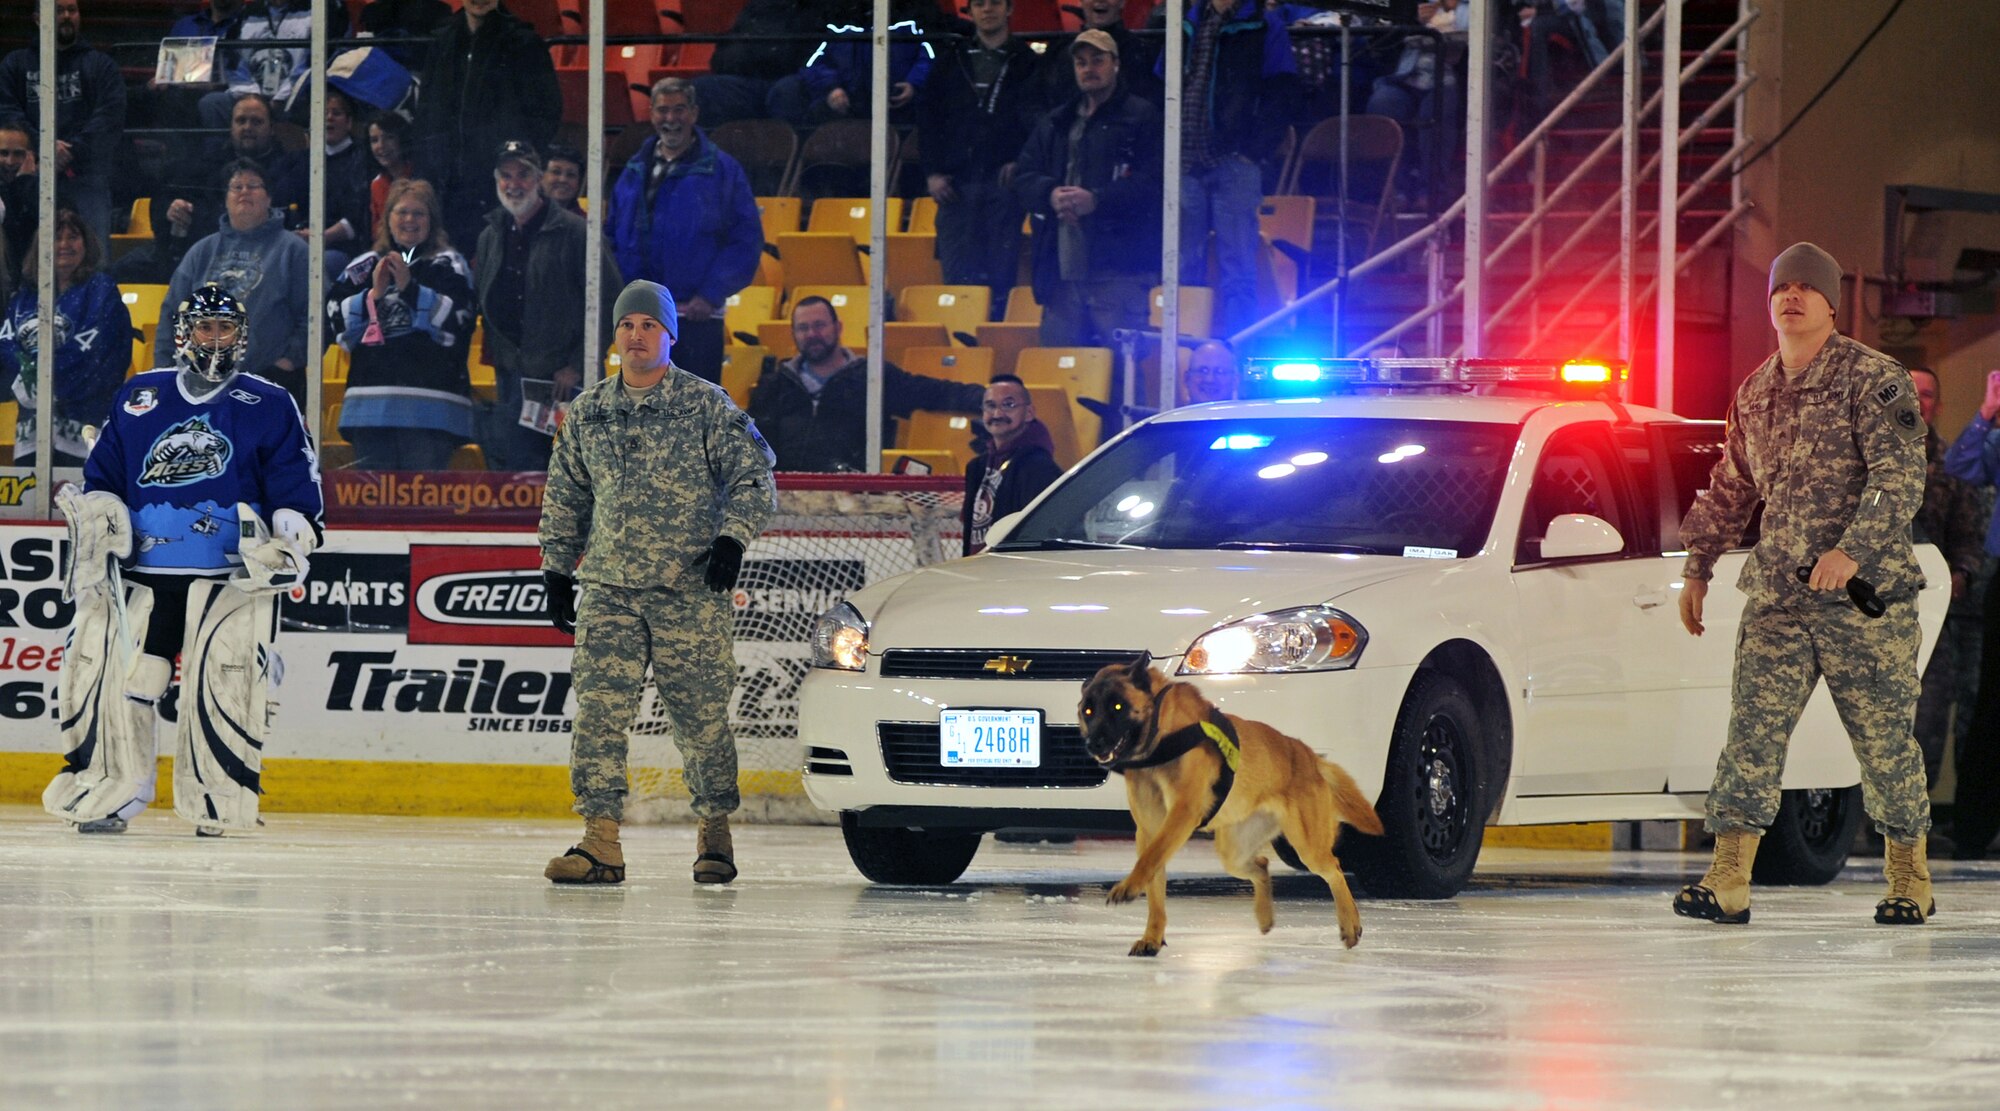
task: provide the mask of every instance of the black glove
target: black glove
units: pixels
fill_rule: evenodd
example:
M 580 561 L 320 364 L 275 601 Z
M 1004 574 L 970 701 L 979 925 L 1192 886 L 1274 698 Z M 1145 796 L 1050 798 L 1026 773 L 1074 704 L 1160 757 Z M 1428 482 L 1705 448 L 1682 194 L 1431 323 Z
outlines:
M 1879 618 L 1886 613 L 1887 604 L 1879 596 L 1873 584 L 1858 577 L 1850 577 L 1846 586 L 1846 590 L 1852 602 L 1860 612 L 1871 618 Z M 1801 583 L 1810 583 L 1811 569 L 1807 567 L 1797 567 L 1796 572 L 1797 577 Z
M 726 593 L 732 591 L 739 575 L 744 548 L 740 542 L 729 536 L 718 536 L 706 556 L 705 582 L 709 589 L 718 593 Z
M 575 581 L 571 577 L 552 571 L 543 571 L 545 589 L 545 614 L 553 626 L 565 634 L 574 634 L 576 624 Z

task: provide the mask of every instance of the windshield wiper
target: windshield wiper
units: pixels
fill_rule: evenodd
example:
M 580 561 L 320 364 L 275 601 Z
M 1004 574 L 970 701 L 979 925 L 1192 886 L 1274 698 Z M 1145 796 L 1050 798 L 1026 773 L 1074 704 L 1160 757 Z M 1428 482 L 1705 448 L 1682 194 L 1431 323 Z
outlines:
M 1140 546 L 1110 542 L 1103 542 L 1061 537 L 1052 537 L 1033 542 L 1023 542 L 1018 546 L 1004 541 L 996 550 L 1005 551 L 1048 550 L 1143 550 Z
M 1222 541 L 1211 545 L 1216 550 L 1258 550 L 1291 551 L 1320 553 L 1377 555 L 1388 554 L 1378 547 L 1351 544 L 1299 542 Z

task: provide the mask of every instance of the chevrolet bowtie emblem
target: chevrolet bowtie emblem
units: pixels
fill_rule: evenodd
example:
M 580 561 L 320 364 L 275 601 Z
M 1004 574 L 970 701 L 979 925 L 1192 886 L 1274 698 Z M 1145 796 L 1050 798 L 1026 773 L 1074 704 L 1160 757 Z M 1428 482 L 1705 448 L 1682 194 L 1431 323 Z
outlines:
M 983 670 L 991 671 L 1004 676 L 1025 673 L 1032 663 L 1032 659 L 1006 655 L 984 661 Z

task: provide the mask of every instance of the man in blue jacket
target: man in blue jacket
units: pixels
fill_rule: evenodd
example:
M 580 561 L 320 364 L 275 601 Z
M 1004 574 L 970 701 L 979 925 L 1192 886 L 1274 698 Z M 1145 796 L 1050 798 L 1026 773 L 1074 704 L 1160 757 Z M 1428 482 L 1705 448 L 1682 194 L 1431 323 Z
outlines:
M 110 181 L 126 118 L 125 82 L 114 59 L 81 40 L 78 0 L 55 0 L 57 52 L 56 97 L 56 170 L 59 192 L 76 207 L 89 229 L 103 241 L 111 235 L 112 201 Z M 33 133 L 40 123 L 40 102 L 36 91 L 40 65 L 37 45 L 10 52 L 0 63 L 0 119 L 18 118 Z M 40 7 L 31 5 L 38 25 Z
M 653 85 L 650 118 L 656 132 L 628 162 L 612 188 L 606 223 L 620 273 L 627 279 L 653 281 L 672 291 L 681 325 L 674 349 L 676 365 L 709 381 L 719 383 L 724 338 L 723 303 L 754 278 L 763 246 L 762 227 L 747 175 L 739 162 L 709 141 L 698 127 L 699 109 L 694 83 L 682 78 L 665 78 Z

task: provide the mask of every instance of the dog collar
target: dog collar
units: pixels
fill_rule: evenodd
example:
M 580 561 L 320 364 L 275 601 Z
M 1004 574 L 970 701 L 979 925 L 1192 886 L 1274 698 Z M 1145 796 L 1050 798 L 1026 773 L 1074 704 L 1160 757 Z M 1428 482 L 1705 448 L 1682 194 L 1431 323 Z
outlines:
M 1241 757 L 1240 743 L 1234 725 L 1222 711 L 1212 708 L 1206 718 L 1160 737 L 1152 753 L 1142 760 L 1114 762 L 1108 766 L 1115 771 L 1156 767 L 1180 758 L 1206 741 L 1215 744 L 1223 760 L 1223 766 L 1213 788 L 1213 802 L 1201 825 L 1206 826 L 1220 810 L 1232 788 Z

